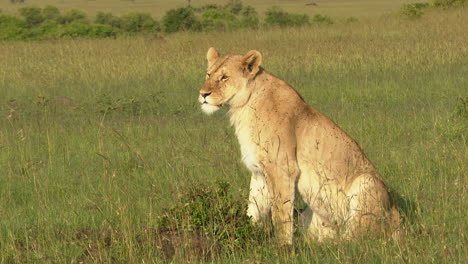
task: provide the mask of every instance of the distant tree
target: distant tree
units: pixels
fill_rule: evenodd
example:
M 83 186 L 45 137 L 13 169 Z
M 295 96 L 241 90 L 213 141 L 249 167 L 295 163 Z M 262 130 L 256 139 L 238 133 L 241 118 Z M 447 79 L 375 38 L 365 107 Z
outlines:
M 25 3 L 25 0 L 11 0 L 9 1 L 13 4 L 21 4 Z

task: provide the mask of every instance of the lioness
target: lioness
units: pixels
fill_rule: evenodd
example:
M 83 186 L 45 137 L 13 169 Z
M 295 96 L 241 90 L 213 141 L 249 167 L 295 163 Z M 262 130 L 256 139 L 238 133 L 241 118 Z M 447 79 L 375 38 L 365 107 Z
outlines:
M 208 68 L 205 83 L 200 91 L 199 98 L 203 112 L 211 114 L 224 105 L 228 105 L 231 124 L 235 127 L 235 131 L 240 144 L 243 162 L 252 173 L 248 209 L 247 213 L 254 223 L 260 223 L 271 215 L 276 234 L 281 244 L 292 244 L 293 232 L 293 206 L 296 190 L 310 207 L 302 218 L 308 233 L 319 241 L 337 236 L 348 238 L 387 229 L 393 225 L 398 225 L 400 216 L 389 195 L 386 185 L 357 143 L 330 119 L 314 108 L 307 105 L 297 91 L 282 80 L 270 74 L 261 68 L 262 56 L 258 51 L 252 50 L 245 55 L 229 55 L 221 57 L 213 47 L 207 51 Z

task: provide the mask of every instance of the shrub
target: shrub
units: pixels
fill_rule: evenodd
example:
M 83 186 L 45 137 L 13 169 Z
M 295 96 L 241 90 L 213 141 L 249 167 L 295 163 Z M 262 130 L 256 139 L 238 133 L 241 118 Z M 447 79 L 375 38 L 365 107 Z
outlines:
M 94 37 L 103 38 L 110 37 L 114 37 L 118 34 L 117 33 L 113 28 L 112 26 L 99 24 L 92 24 L 90 29 L 88 33 L 88 37 Z
M 37 26 L 44 21 L 44 18 L 42 14 L 42 10 L 40 8 L 36 7 L 23 7 L 18 10 L 20 14 L 20 15 L 24 17 L 28 27 L 33 27 Z
M 164 31 L 168 33 L 191 30 L 194 31 L 200 31 L 202 28 L 201 22 L 196 18 L 194 11 L 191 7 L 184 7 L 186 8 L 181 8 L 169 10 L 165 15 L 162 20 L 164 27 Z
M 202 20 L 202 24 L 203 30 L 207 31 L 214 30 L 220 30 L 224 31 L 233 29 L 238 28 L 241 26 L 238 18 L 227 9 L 225 8 L 210 8 L 212 9 L 207 9 L 203 12 L 201 16 Z
M 120 22 L 120 27 L 124 30 L 128 32 L 136 33 L 137 32 L 155 32 L 160 31 L 160 27 L 158 22 L 154 20 L 153 19 L 149 14 L 143 13 L 139 13 L 135 12 L 137 13 L 131 13 L 121 17 Z
M 88 23 L 88 21 L 86 19 L 86 15 L 83 11 L 75 9 L 71 9 L 67 11 L 66 11 L 62 17 L 61 17 L 59 22 L 63 24 L 71 23 L 73 22 Z
M 112 13 L 98 12 L 96 15 L 95 21 L 93 21 L 97 24 L 99 24 L 108 25 L 113 27 L 120 28 L 121 26 L 121 20 L 120 18 L 113 15 Z
M 27 26 L 26 22 L 14 16 L 0 15 L 0 40 L 18 40 L 23 39 L 27 36 L 29 32 L 26 28 Z
M 42 39 L 52 38 L 56 37 L 57 30 L 59 26 L 59 24 L 55 21 L 50 19 L 45 21 L 38 27 L 38 32 L 41 36 Z
M 200 234 L 204 240 L 212 241 L 214 247 L 218 249 L 219 253 L 234 251 L 248 246 L 254 244 L 264 243 L 270 235 L 261 228 L 254 227 L 246 213 L 246 209 L 242 199 L 235 199 L 229 190 L 230 186 L 224 182 L 219 182 L 216 186 L 211 187 L 199 184 L 192 184 L 178 197 L 180 197 L 171 207 L 164 209 L 162 214 L 158 217 L 158 234 L 166 234 L 171 233 L 170 237 L 174 240 L 195 234 Z M 159 248 L 163 251 L 165 244 L 161 244 Z M 167 241 L 170 243 L 175 241 Z
M 63 25 L 62 25 L 57 29 L 56 36 L 59 37 L 71 38 L 80 37 L 84 37 L 88 36 L 88 35 L 91 30 L 91 26 L 88 24 L 83 23 L 79 22 L 73 22 Z
M 246 28 L 254 28 L 254 29 L 258 27 L 260 20 L 257 12 L 254 8 L 250 6 L 245 6 L 241 11 L 241 20 L 240 18 L 241 27 Z
M 44 7 L 42 11 L 42 14 L 44 18 L 44 20 L 48 20 L 59 21 L 60 17 L 60 12 L 58 8 L 53 6 L 47 5 L 49 6 Z
M 309 18 L 310 17 L 305 14 L 290 14 L 282 9 L 278 7 L 272 7 L 266 11 L 266 17 L 265 21 L 267 25 L 278 26 L 282 27 L 293 26 L 301 26 L 309 24 Z
M 242 11 L 243 7 L 243 5 L 241 1 L 239 0 L 229 0 L 225 6 L 224 8 L 229 12 L 232 14 L 237 15 Z
M 317 24 L 333 24 L 333 21 L 331 17 L 324 15 L 316 14 L 312 19 L 312 23 Z
M 402 14 L 407 16 L 411 18 L 418 18 L 422 16 L 424 12 L 429 6 L 429 4 L 427 3 L 411 3 L 409 4 L 404 4 L 401 8 L 400 10 Z
M 445 8 L 450 7 L 464 6 L 466 4 L 467 0 L 434 0 L 433 4 L 437 7 L 441 7 Z

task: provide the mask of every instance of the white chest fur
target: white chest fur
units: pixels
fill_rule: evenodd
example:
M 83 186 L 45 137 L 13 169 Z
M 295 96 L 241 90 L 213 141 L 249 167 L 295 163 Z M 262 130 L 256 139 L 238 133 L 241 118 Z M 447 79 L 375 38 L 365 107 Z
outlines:
M 247 167 L 252 173 L 257 174 L 262 174 L 261 168 L 258 162 L 257 149 L 258 144 L 255 144 L 252 138 L 252 125 L 250 121 L 250 116 L 248 111 L 243 110 L 239 110 L 231 115 L 231 123 L 235 128 L 236 135 L 238 139 L 241 148 L 242 160 Z

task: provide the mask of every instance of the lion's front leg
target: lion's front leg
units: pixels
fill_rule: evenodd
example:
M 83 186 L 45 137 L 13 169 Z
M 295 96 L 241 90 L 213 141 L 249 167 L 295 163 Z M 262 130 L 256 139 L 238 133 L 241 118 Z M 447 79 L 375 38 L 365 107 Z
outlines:
M 296 182 L 300 172 L 295 164 L 281 166 L 281 164 L 273 164 L 267 172 L 268 177 L 266 181 L 271 192 L 271 202 L 272 220 L 279 243 L 283 245 L 291 245 L 293 240 L 293 209 L 295 196 Z
M 259 172 L 253 172 L 252 175 L 250 185 L 249 202 L 248 207 L 247 214 L 255 224 L 262 224 L 267 219 L 270 214 L 271 208 L 271 204 L 269 191 L 265 180 L 265 176 Z

